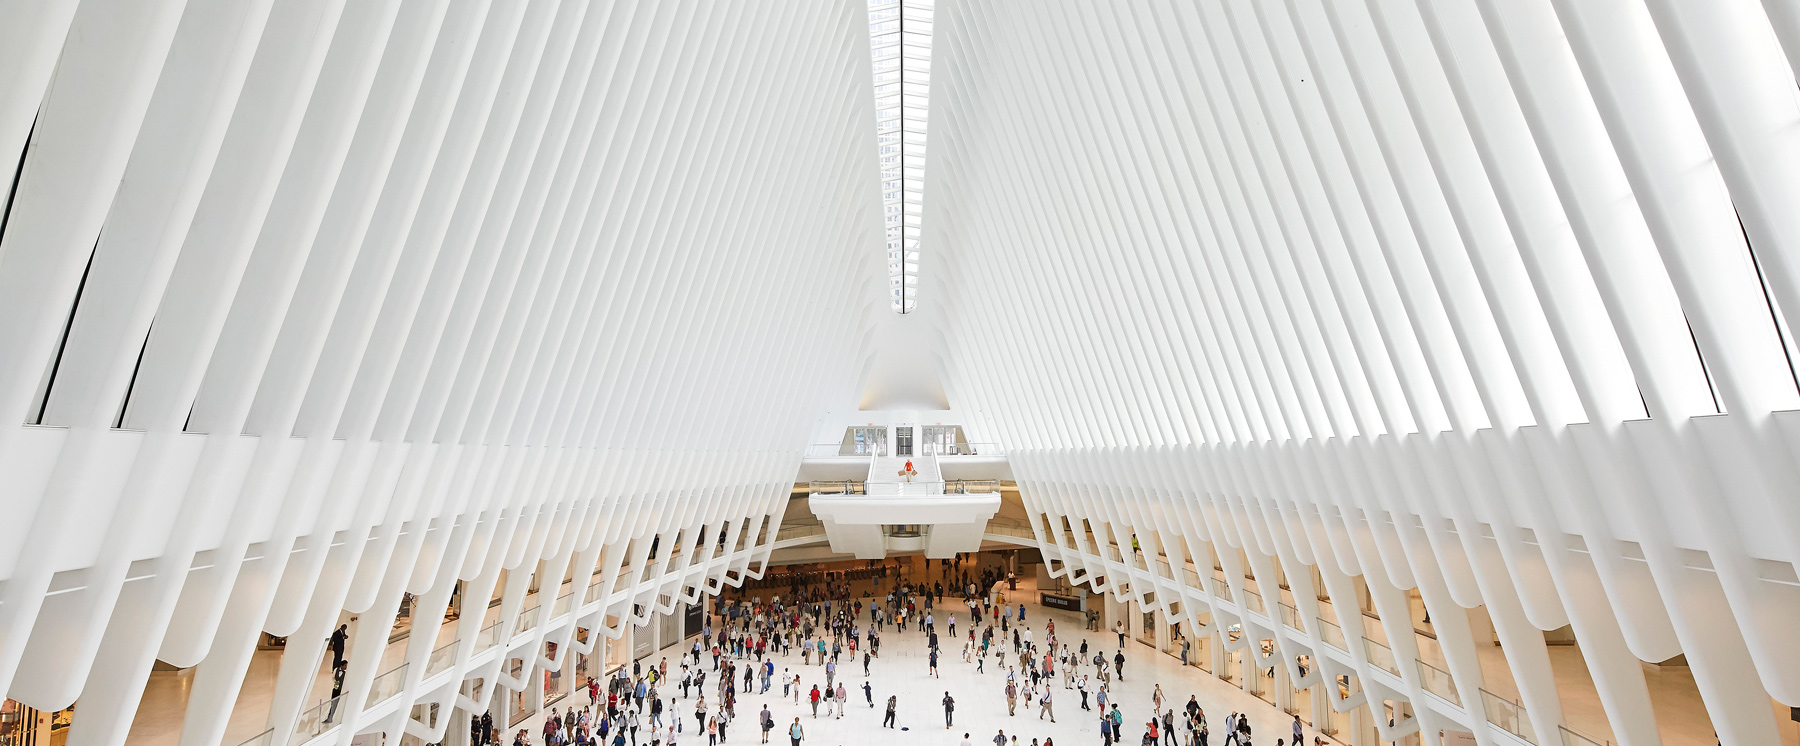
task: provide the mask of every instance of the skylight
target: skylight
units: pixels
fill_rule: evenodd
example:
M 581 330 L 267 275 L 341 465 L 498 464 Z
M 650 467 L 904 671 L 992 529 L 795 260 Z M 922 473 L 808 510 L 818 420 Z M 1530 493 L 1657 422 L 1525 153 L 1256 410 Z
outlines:
M 878 150 L 880 156 L 886 252 L 888 260 L 891 305 L 894 311 L 905 314 L 915 309 L 924 168 L 934 0 L 869 0 Z

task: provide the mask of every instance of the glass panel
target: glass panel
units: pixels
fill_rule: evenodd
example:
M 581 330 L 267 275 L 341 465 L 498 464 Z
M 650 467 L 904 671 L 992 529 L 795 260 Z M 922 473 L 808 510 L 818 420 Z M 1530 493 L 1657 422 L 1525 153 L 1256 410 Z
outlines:
M 1280 602 L 1279 607 L 1281 621 L 1285 626 L 1298 631 L 1304 632 L 1305 628 L 1301 620 L 1302 618 L 1297 608 L 1292 605 Z
M 456 649 L 458 642 L 454 640 L 433 651 L 428 659 L 425 675 L 428 677 L 447 669 L 454 662 Z
M 344 698 L 340 696 L 325 700 L 302 713 L 296 721 L 293 743 L 301 743 L 312 739 L 342 723 L 339 710 L 344 704 Z
M 1489 722 L 1531 743 L 1536 744 L 1535 736 L 1527 713 L 1521 704 L 1505 699 L 1482 688 L 1480 692 L 1485 716 Z
M 1319 617 L 1318 621 L 1323 642 L 1327 645 L 1343 651 L 1348 652 L 1347 641 L 1340 627 L 1334 623 Z
M 268 746 L 272 743 L 274 730 L 271 728 L 258 735 L 251 738 L 243 742 L 240 746 Z
M 1365 637 L 1364 642 L 1366 655 L 1370 663 L 1396 676 L 1400 676 L 1400 670 L 1396 659 L 1391 649 L 1384 645 Z
M 408 664 L 403 663 L 398 666 L 377 676 L 372 685 L 366 706 L 371 707 L 380 702 L 397 695 L 401 690 Z
M 1460 707 L 1462 703 L 1460 696 L 1450 675 L 1446 672 L 1422 661 L 1416 661 L 1421 678 L 1422 685 L 1425 690 L 1446 700 Z

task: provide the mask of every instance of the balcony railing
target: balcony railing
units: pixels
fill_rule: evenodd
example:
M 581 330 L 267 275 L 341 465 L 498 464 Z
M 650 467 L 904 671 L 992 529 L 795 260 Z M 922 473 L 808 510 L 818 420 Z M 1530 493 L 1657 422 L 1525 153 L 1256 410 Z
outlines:
M 922 447 L 921 453 L 934 453 L 946 456 L 1002 455 L 1004 452 L 998 443 L 978 442 L 960 442 L 952 445 L 926 444 Z
M 946 482 L 945 494 L 983 494 L 996 493 L 1000 491 L 1001 484 L 999 480 L 959 480 Z
M 1485 717 L 1489 722 L 1514 735 L 1532 744 L 1537 744 L 1535 734 L 1526 709 L 1519 703 L 1507 699 L 1481 688 L 1480 693 Z
M 1260 594 L 1254 591 L 1246 590 L 1244 594 L 1247 610 L 1267 616 L 1266 606 Z
M 1453 679 L 1448 672 L 1444 671 L 1420 660 L 1416 661 L 1423 688 L 1428 692 L 1448 701 L 1459 707 L 1463 704 Z
M 1342 630 L 1338 625 L 1323 618 L 1318 618 L 1321 639 L 1326 645 L 1348 653 L 1347 639 Z
M 242 742 L 239 746 L 268 746 L 272 743 L 274 730 L 271 728 L 253 737 Z
M 1281 623 L 1287 627 L 1300 632 L 1306 632 L 1299 610 L 1295 606 L 1284 603 L 1278 603 Z
M 405 674 L 409 664 L 403 663 L 377 676 L 374 680 L 365 706 L 372 707 L 378 703 L 399 694 L 403 687 Z
M 865 482 L 850 480 L 839 480 L 835 481 L 815 481 L 809 482 L 809 494 L 865 494 Z
M 946 483 L 941 481 L 917 481 L 913 482 L 864 482 L 864 495 L 892 497 L 897 496 L 932 496 L 945 494 Z
M 825 532 L 822 524 L 806 524 L 784 527 L 777 531 L 776 537 L 777 541 L 816 536 L 823 536 Z
M 428 659 L 425 673 L 426 677 L 432 676 L 449 668 L 454 662 L 458 641 L 454 640 L 432 651 Z
M 1391 649 L 1385 645 L 1368 638 L 1364 637 L 1363 641 L 1367 658 L 1370 664 L 1387 671 L 1397 677 L 1402 675 L 1396 659 Z
M 573 590 L 563 594 L 557 598 L 553 605 L 552 618 L 557 617 L 566 613 L 570 610 L 573 599 Z
M 342 723 L 348 712 L 344 697 L 340 696 L 322 701 L 317 705 L 301 713 L 295 724 L 294 737 L 291 742 L 296 744 L 308 741 L 321 735 Z
M 1613 746 L 1613 741 L 1598 741 L 1570 729 L 1565 726 L 1559 726 L 1560 735 L 1564 746 Z
M 496 646 L 501 642 L 502 621 L 497 621 L 482 629 L 478 635 L 476 645 L 477 649 L 483 651 Z
M 1222 579 L 1215 577 L 1213 580 L 1213 587 L 1215 596 L 1226 601 L 1232 601 L 1232 596 L 1228 584 Z
M 530 607 L 522 610 L 518 616 L 518 624 L 514 633 L 526 632 L 536 627 L 538 621 L 539 604 L 533 603 Z
M 854 457 L 861 457 L 866 458 L 879 455 L 886 455 L 886 449 L 875 444 L 867 443 L 847 445 L 840 443 L 822 443 L 807 446 L 805 453 L 805 458 Z

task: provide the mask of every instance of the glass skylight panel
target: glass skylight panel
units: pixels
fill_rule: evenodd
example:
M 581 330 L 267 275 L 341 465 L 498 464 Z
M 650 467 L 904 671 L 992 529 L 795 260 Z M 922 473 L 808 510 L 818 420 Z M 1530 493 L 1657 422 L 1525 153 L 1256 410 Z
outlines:
M 915 309 L 927 117 L 934 0 L 869 0 L 869 9 L 879 160 L 881 170 L 885 248 L 888 260 L 891 307 L 904 314 Z

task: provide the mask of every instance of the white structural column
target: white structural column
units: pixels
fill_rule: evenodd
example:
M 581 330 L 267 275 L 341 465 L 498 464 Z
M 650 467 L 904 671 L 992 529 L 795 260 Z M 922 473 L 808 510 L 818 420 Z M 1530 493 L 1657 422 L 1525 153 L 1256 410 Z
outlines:
M 866 3 L 782 2 L 726 5 L 561 0 L 79 1 L 0 4 L 0 146 L 7 175 L 0 258 L 0 407 L 12 424 L 0 428 L 0 670 L 5 696 L 47 711 L 78 703 L 71 744 L 122 744 L 154 662 L 196 667 L 180 739 L 190 746 L 219 744 L 261 634 L 287 636 L 266 738 L 269 746 L 379 732 L 433 742 L 574 653 L 600 655 L 602 641 L 764 571 L 815 414 L 857 397 L 871 349 L 865 328 L 886 303 Z M 329 633 L 346 613 L 360 617 L 333 727 L 308 719 Z M 388 633 L 404 598 L 414 599 L 412 636 L 389 652 Z M 453 594 L 470 609 L 436 645 Z M 488 599 L 500 598 L 500 623 L 483 625 Z M 439 706 L 436 721 L 414 719 L 414 704 Z
M 920 275 L 938 302 L 920 309 L 946 341 L 945 384 L 952 402 L 1003 441 L 1053 573 L 1095 583 L 1290 679 L 1341 712 L 1359 710 L 1383 740 L 1460 729 L 1484 744 L 1566 742 L 1560 665 L 1544 635 L 1573 636 L 1611 724 L 1584 722 L 1580 736 L 1646 746 L 1665 739 L 1640 665 L 1684 656 L 1718 737 L 1728 744 L 1774 743 L 1776 704 L 1800 704 L 1790 620 L 1800 609 L 1800 523 L 1794 498 L 1797 436 L 1791 193 L 1800 186 L 1789 152 L 1796 120 L 1792 10 L 1782 3 L 1633 0 L 1314 0 L 1021 4 L 949 0 L 937 6 L 933 143 L 922 241 L 934 248 Z

